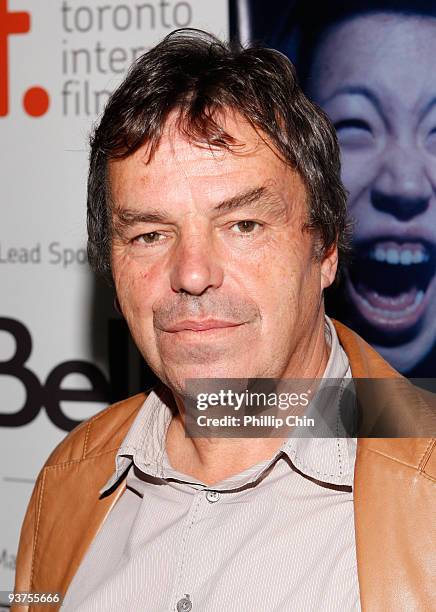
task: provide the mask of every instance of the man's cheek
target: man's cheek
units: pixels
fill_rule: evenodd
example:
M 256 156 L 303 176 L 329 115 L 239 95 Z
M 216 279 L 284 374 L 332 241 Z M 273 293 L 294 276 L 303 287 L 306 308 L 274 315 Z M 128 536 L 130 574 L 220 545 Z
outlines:
M 141 283 L 134 282 L 132 279 L 125 276 L 121 276 L 116 284 L 117 295 L 121 306 L 122 312 L 130 327 L 136 324 L 136 322 L 144 319 L 147 313 L 152 308 L 149 304 L 149 297 L 145 286 Z
M 127 299 L 133 302 L 142 301 L 145 295 L 150 295 L 150 289 L 156 286 L 156 281 L 151 280 L 150 277 L 149 271 L 140 266 L 134 261 L 124 261 L 117 267 L 117 274 L 115 278 L 117 287 L 124 295 Z

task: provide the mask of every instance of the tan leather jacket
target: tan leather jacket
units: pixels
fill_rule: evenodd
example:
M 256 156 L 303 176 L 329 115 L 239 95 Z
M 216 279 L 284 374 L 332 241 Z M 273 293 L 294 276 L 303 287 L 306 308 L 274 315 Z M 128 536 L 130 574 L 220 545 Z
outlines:
M 436 572 L 435 544 L 436 540 L 434 513 L 436 506 L 436 439 L 422 437 L 405 439 L 358 439 L 354 481 L 356 548 L 361 605 L 364 612 L 420 612 L 436 610 L 436 597 L 434 591 Z M 125 489 L 123 482 L 101 500 L 98 492 L 113 473 L 116 453 L 144 400 L 144 395 L 140 394 L 104 410 L 72 431 L 52 453 L 39 475 L 29 505 L 22 528 L 18 553 L 15 590 L 20 591 L 65 593 L 86 551 L 114 504 Z M 334 322 L 342 345 L 348 356 L 353 377 L 400 377 L 392 368 L 356 334 L 341 324 Z M 15 606 L 12 610 L 55 610 L 54 606 Z

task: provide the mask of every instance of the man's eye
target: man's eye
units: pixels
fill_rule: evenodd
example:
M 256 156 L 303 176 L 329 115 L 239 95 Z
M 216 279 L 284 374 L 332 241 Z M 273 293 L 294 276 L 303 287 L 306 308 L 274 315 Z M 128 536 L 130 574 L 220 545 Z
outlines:
M 164 236 L 158 232 L 147 232 L 149 233 L 142 234 L 139 236 L 135 238 L 135 242 L 145 243 L 146 244 L 152 244 L 157 242 L 164 238 Z
M 237 233 L 253 233 L 254 229 L 258 226 L 260 227 L 260 223 L 250 220 L 243 220 L 232 225 L 232 230 L 233 230 Z

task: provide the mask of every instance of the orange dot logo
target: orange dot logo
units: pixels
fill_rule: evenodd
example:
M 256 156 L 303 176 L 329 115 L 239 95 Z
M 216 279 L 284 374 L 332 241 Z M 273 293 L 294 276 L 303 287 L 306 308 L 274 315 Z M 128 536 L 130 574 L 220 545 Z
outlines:
M 46 90 L 39 86 L 35 86 L 28 89 L 25 93 L 23 99 L 23 106 L 26 113 L 33 117 L 37 117 L 41 116 L 46 113 L 49 107 L 50 101 L 49 96 Z

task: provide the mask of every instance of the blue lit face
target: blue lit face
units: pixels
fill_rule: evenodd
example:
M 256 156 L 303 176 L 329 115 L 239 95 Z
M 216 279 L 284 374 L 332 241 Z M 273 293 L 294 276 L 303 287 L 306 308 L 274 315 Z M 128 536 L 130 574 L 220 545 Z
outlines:
M 309 93 L 326 111 L 335 125 L 342 151 L 343 181 L 349 193 L 349 213 L 355 223 L 353 239 L 355 254 L 355 265 L 346 279 L 346 292 L 352 306 L 351 322 L 368 334 L 376 348 L 399 370 L 407 372 L 424 358 L 435 343 L 436 335 L 436 79 L 436 19 L 420 17 L 377 14 L 354 18 L 330 30 L 317 49 L 312 68 Z

